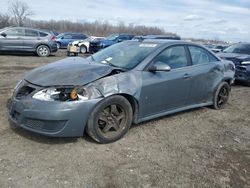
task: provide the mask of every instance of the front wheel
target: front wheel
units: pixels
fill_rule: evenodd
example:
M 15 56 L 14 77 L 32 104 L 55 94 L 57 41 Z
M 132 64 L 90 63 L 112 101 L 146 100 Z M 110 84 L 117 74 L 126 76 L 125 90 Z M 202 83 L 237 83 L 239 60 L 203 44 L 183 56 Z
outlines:
M 224 108 L 226 104 L 228 101 L 230 94 L 230 85 L 226 82 L 222 82 L 218 87 L 214 95 L 213 106 L 214 109 L 218 110 Z
M 97 142 L 105 144 L 106 143 L 110 143 L 118 140 L 124 136 L 126 134 L 130 127 L 132 123 L 132 114 L 133 114 L 131 105 L 130 104 L 127 99 L 121 96 L 112 96 L 102 100 L 94 109 L 91 114 L 88 121 L 87 126 L 87 132 L 89 136 L 93 138 Z
M 87 49 L 85 45 L 82 45 L 80 48 L 80 52 L 83 54 L 85 54 L 87 51 Z
M 41 45 L 37 47 L 37 55 L 40 57 L 48 57 L 50 54 L 50 50 L 48 46 L 44 45 Z

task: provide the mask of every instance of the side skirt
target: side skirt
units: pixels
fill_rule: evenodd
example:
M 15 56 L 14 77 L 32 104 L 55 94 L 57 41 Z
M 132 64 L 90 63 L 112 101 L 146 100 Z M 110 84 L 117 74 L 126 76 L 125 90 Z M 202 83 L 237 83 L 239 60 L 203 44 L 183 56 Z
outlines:
M 150 120 L 164 116 L 179 112 L 191 109 L 207 106 L 209 106 L 213 104 L 212 102 L 207 102 L 209 103 L 204 103 L 193 105 L 192 105 L 185 107 L 180 108 L 168 111 L 166 111 L 156 114 L 145 117 L 138 119 L 136 120 L 138 121 L 135 121 L 136 124 L 139 123 Z

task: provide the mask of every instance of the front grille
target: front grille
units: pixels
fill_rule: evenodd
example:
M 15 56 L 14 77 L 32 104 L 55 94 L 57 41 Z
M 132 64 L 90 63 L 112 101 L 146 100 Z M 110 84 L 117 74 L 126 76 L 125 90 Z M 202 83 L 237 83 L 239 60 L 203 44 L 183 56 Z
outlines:
M 25 121 L 24 125 L 33 129 L 49 132 L 56 132 L 64 128 L 65 125 L 67 121 L 59 120 L 43 120 L 27 118 Z
M 245 66 L 236 66 L 237 71 L 247 72 L 245 71 L 247 71 Z
M 27 119 L 26 124 L 26 126 L 34 128 L 42 129 L 44 127 L 45 123 L 46 122 L 38 120 L 32 119 Z

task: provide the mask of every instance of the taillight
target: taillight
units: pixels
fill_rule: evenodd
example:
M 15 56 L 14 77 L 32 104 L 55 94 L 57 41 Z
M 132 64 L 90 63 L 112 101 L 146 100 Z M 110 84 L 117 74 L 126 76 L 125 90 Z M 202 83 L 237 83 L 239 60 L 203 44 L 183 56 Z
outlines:
M 55 35 L 54 37 L 53 35 L 51 38 L 52 41 L 55 41 L 56 39 Z

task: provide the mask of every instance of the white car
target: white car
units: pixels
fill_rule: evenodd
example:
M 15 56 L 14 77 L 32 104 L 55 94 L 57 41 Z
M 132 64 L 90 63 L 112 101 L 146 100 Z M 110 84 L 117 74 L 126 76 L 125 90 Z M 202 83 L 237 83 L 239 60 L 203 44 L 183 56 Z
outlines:
M 89 51 L 89 45 L 91 41 L 99 40 L 103 40 L 105 38 L 103 37 L 89 36 L 91 37 L 86 38 L 88 39 L 78 41 L 74 41 L 68 44 L 67 51 L 69 57 L 72 53 L 76 55 L 79 53 L 88 53 Z

